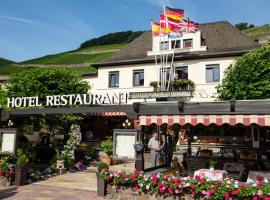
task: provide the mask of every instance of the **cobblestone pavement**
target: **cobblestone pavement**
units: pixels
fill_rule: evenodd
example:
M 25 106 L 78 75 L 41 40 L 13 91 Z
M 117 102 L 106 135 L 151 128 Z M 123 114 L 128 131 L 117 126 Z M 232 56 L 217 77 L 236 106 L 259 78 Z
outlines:
M 44 186 L 32 184 L 30 185 L 23 186 L 16 188 L 18 187 L 12 187 L 4 190 L 0 190 L 0 199 L 13 200 L 102 200 L 105 198 L 99 197 L 97 197 L 96 192 L 82 190 L 78 190 L 63 188 Z

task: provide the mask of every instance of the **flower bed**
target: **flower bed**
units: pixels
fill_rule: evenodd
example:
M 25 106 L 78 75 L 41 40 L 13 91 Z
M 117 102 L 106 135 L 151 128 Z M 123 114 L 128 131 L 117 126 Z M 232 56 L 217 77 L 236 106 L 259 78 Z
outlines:
M 9 168 L 8 165 L 7 160 L 6 158 L 2 158 L 0 161 L 0 186 L 5 187 L 10 185 L 10 180 L 11 176 L 15 175 L 14 174 Z
M 130 174 L 123 171 L 113 172 L 107 169 L 103 169 L 100 173 L 101 177 L 109 184 L 117 188 L 126 187 L 132 188 L 147 194 L 166 196 L 182 197 L 187 195 L 191 196 L 195 199 L 204 199 L 202 198 L 222 200 L 226 199 L 257 200 L 262 199 L 266 200 L 270 200 L 270 183 L 263 183 L 259 181 L 255 184 L 248 184 L 240 183 L 236 181 L 229 179 L 221 180 L 217 181 L 213 181 L 197 176 L 193 179 L 189 177 L 179 178 L 181 177 L 173 177 L 161 174 L 155 175 L 151 175 L 144 173 L 140 173 L 136 171 Z

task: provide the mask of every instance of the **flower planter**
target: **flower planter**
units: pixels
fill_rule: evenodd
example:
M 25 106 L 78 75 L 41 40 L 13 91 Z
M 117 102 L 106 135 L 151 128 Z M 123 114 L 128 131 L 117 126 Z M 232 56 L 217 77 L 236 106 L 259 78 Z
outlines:
M 27 175 L 28 171 L 28 168 L 27 167 L 15 166 L 15 184 L 16 186 L 20 186 L 25 185 Z
M 10 186 L 10 183 L 9 178 L 2 176 L 0 176 L 0 189 L 2 187 L 6 187 Z
M 99 175 L 101 174 L 97 172 L 96 174 L 97 180 L 97 196 L 104 196 L 106 195 L 107 185 L 106 181 Z

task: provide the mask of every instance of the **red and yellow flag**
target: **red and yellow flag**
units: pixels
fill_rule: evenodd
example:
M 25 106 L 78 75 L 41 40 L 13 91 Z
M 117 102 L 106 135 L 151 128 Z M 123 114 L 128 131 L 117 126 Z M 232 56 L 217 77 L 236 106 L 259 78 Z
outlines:
M 167 7 L 165 8 L 165 12 L 164 14 L 165 16 L 175 20 L 179 20 L 184 18 L 184 11 L 183 9 L 179 9 Z
M 153 36 L 159 36 L 160 34 L 160 23 L 158 23 L 153 21 L 151 22 L 152 28 L 152 32 Z

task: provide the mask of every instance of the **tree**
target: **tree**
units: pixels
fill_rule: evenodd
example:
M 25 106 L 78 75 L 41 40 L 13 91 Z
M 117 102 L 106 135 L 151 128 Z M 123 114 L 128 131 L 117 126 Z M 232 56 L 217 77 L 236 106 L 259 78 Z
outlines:
M 249 28 L 253 28 L 256 27 L 252 24 L 249 24 L 246 22 L 240 22 L 242 23 L 235 24 L 235 28 L 236 26 L 238 29 L 242 31 L 242 30 L 251 29 Z
M 270 98 L 270 44 L 267 44 L 251 52 L 246 54 L 238 59 L 237 59 L 235 63 L 231 65 L 225 70 L 224 77 L 221 84 L 217 88 L 218 98 L 224 100 L 230 100 L 253 99 L 265 99 Z
M 10 80 L 1 88 L 0 101 L 2 107 L 6 107 L 6 98 L 11 97 L 27 97 L 38 96 L 40 101 L 45 101 L 46 96 L 50 95 L 73 94 L 80 94 L 87 93 L 90 87 L 86 81 L 83 81 L 79 74 L 76 74 L 72 71 L 67 69 L 51 68 L 39 68 L 36 69 L 25 71 L 11 75 Z M 14 124 L 18 127 L 20 127 L 27 132 L 26 127 L 30 127 L 30 132 L 32 127 L 48 127 L 48 132 L 53 133 L 56 129 L 60 127 L 64 128 L 65 140 L 69 137 L 67 134 L 69 130 L 71 123 L 67 123 L 80 119 L 80 115 L 70 114 L 64 114 L 60 115 L 49 115 L 27 116 L 13 117 Z

